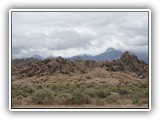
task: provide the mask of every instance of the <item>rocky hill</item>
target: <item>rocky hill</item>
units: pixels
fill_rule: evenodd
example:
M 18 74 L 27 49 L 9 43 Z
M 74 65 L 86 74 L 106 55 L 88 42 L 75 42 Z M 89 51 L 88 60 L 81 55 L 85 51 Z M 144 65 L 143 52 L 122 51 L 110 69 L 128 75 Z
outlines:
M 100 68 L 106 71 L 113 72 L 122 72 L 132 74 L 139 78 L 148 78 L 148 65 L 144 62 L 140 60 L 134 55 L 129 54 L 129 52 L 126 52 L 121 55 L 120 59 L 115 60 L 111 61 L 105 61 L 97 62 L 93 60 L 88 60 L 84 61 L 80 59 L 75 59 L 77 60 L 72 61 L 69 59 L 65 59 L 61 57 L 54 58 L 50 59 L 50 58 L 43 60 L 42 61 L 34 59 L 18 60 L 13 60 L 12 63 L 12 74 L 17 76 L 16 79 L 21 79 L 26 77 L 41 76 L 53 76 L 56 74 L 64 74 L 68 75 L 75 74 L 82 74 L 89 73 L 92 69 L 96 68 Z

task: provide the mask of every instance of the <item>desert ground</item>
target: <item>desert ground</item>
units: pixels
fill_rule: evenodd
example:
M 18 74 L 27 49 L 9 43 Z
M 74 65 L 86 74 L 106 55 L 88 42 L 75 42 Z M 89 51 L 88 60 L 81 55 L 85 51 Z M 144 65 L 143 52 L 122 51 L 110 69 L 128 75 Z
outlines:
M 12 95 L 11 93 L 12 101 L 12 108 L 148 108 L 149 91 L 148 84 L 148 64 L 140 60 L 139 61 L 135 55 L 131 55 L 126 51 L 119 59 L 111 61 L 100 61 L 100 62 L 88 60 L 84 61 L 79 59 L 72 61 L 61 57 L 55 58 L 50 58 L 43 60 L 30 59 L 16 60 L 12 60 Z

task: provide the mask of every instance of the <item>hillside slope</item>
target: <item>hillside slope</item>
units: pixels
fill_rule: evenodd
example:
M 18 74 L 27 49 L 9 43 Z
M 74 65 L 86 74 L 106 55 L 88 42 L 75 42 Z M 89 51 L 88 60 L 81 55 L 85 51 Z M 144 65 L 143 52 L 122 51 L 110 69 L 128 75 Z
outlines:
M 124 52 L 119 59 L 111 61 L 101 61 L 97 62 L 93 60 L 88 60 L 84 61 L 80 59 L 74 60 L 74 61 L 60 57 L 52 59 L 38 60 L 19 60 L 13 61 L 12 68 L 12 91 L 13 107 L 22 107 L 26 106 L 31 107 L 45 106 L 47 105 L 61 107 L 61 105 L 65 106 L 80 107 L 90 106 L 92 107 L 103 106 L 107 108 L 109 106 L 114 108 L 122 106 L 125 108 L 130 106 L 131 107 L 142 108 L 142 106 L 146 108 L 148 103 L 148 65 L 144 62 L 140 60 L 139 61 L 135 55 L 130 55 L 129 52 Z

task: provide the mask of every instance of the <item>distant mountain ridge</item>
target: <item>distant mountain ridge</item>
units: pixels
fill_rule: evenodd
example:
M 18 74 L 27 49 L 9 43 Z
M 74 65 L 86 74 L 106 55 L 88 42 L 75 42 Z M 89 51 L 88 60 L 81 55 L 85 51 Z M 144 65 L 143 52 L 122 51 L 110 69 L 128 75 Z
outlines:
M 74 56 L 69 59 L 74 60 L 78 58 L 79 58 L 83 60 L 88 60 L 103 61 L 108 60 L 109 61 L 114 60 L 120 58 L 120 57 L 123 52 L 119 50 L 116 50 L 112 48 L 110 48 L 105 51 L 105 52 L 95 56 L 88 55 L 84 54 L 86 55 L 80 55 Z
M 107 61 L 105 60 L 110 61 L 115 60 L 120 58 L 120 57 L 123 53 L 123 51 L 114 49 L 115 48 L 110 48 L 105 51 L 105 52 L 95 56 L 88 55 L 84 54 L 86 55 L 79 55 L 71 57 L 70 58 L 71 60 L 75 60 L 75 59 L 79 58 L 83 60 L 88 60 L 103 61 Z M 148 63 L 148 54 L 146 53 L 147 54 L 143 53 L 136 53 L 130 52 L 129 53 L 134 54 L 139 58 L 137 59 L 142 60 L 147 63 Z
M 120 56 L 125 52 L 121 50 L 117 50 L 113 48 L 110 48 L 105 51 L 105 52 L 94 56 L 85 54 L 83 55 L 79 55 L 71 57 L 68 59 L 74 60 L 79 59 L 84 60 L 88 60 L 103 61 L 107 61 L 105 60 L 110 61 L 115 60 L 120 58 Z M 130 54 L 134 54 L 139 58 L 137 59 L 142 60 L 146 63 L 148 63 L 148 54 L 146 53 L 138 53 L 138 52 L 136 53 L 129 51 Z M 41 56 L 37 54 L 33 55 L 31 58 L 38 60 L 43 60 L 45 59 Z M 51 58 L 57 58 L 55 57 L 48 57 Z

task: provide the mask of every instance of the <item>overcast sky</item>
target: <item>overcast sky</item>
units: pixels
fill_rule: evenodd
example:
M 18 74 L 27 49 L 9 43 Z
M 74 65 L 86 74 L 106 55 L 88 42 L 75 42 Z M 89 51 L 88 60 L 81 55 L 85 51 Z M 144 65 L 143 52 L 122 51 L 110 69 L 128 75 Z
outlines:
M 53 56 L 54 57 L 60 56 L 67 57 L 71 57 L 77 55 L 83 54 L 96 55 L 105 52 L 109 48 L 114 48 L 118 50 L 124 50 L 122 51 L 128 50 L 138 52 L 148 52 L 148 12 L 12 12 L 12 58 L 18 58 L 31 57 L 34 55 L 39 55 L 45 58 Z

